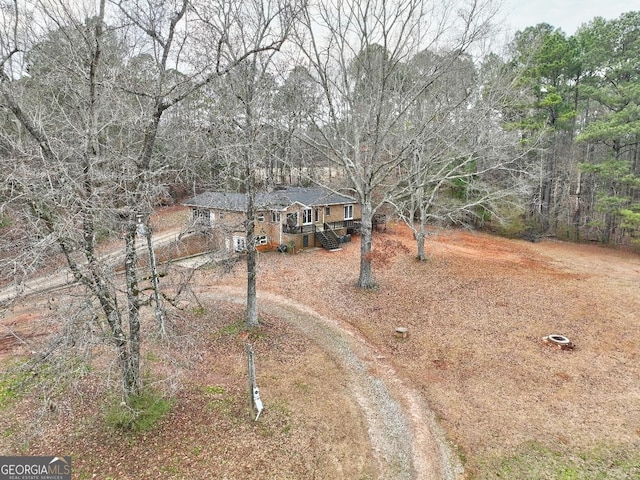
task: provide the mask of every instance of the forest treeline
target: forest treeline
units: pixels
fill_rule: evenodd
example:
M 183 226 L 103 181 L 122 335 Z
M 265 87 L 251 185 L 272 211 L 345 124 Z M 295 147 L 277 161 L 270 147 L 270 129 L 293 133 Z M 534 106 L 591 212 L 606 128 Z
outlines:
M 184 52 L 161 50 L 163 37 L 158 35 L 146 43 L 134 37 L 131 25 L 171 26 L 171 11 L 132 13 L 122 9 L 110 18 L 70 16 L 54 21 L 53 1 L 50 11 L 30 12 L 40 23 L 20 31 L 9 6 L 3 7 L 3 114 L 0 143 L 4 177 L 3 225 L 9 221 L 10 204 L 20 182 L 28 182 L 34 171 L 60 179 L 83 171 L 72 159 L 91 153 L 105 166 L 114 165 L 130 170 L 123 158 L 145 165 L 147 186 L 160 201 L 206 189 L 242 189 L 247 168 L 256 172 L 259 189 L 279 184 L 321 182 L 338 189 L 354 190 L 354 178 L 337 155 L 355 155 L 335 146 L 332 136 L 346 135 L 336 123 L 353 121 L 358 95 L 369 103 L 390 102 L 399 108 L 413 109 L 394 126 L 393 136 L 406 136 L 406 142 L 379 138 L 368 144 L 370 125 L 359 129 L 361 136 L 349 148 L 380 148 L 383 155 L 370 160 L 384 165 L 387 156 L 395 156 L 394 170 L 384 170 L 386 181 L 375 183 L 376 193 L 403 216 L 416 220 L 416 212 L 407 206 L 407 178 L 415 178 L 415 168 L 426 171 L 445 157 L 457 157 L 467 173 L 475 176 L 486 152 L 453 146 L 432 132 L 415 134 L 415 129 L 438 130 L 438 135 L 469 143 L 469 136 L 491 136 L 513 131 L 511 156 L 523 156 L 516 167 L 527 173 L 518 177 L 519 186 L 495 199 L 469 187 L 471 177 L 457 174 L 443 181 L 437 196 L 426 205 L 427 222 L 484 224 L 486 220 L 502 221 L 501 230 L 515 235 L 523 231 L 569 239 L 631 244 L 640 226 L 639 180 L 640 90 L 640 12 L 629 12 L 612 21 L 596 17 L 570 36 L 549 24 L 539 24 L 515 33 L 506 50 L 472 56 L 468 47 L 478 38 L 446 42 L 430 40 L 424 45 L 393 45 L 406 50 L 390 52 L 383 37 L 370 36 L 332 67 L 343 69 L 344 85 L 332 84 L 331 88 L 353 88 L 338 106 L 321 93 L 332 79 L 313 70 L 313 52 L 300 53 L 301 44 L 293 38 L 300 5 L 288 4 L 290 24 L 258 40 L 255 26 L 226 25 L 204 6 L 183 2 L 186 18 L 191 10 L 201 24 L 180 39 Z M 260 106 L 252 99 L 253 150 L 247 166 L 238 133 L 247 117 L 242 105 L 248 95 L 261 96 Z M 20 172 L 14 159 L 46 155 L 53 148 L 67 171 L 63 175 L 52 165 L 37 168 L 25 161 Z M 106 202 L 119 209 L 123 203 L 117 193 L 122 183 L 107 166 L 104 181 Z M 271 6 L 235 14 L 269 15 L 260 21 L 276 22 L 283 11 Z M 478 125 L 459 138 L 461 128 L 442 125 L 467 115 Z M 405 159 L 427 149 L 436 153 L 416 167 Z M 451 205 L 454 196 L 473 209 Z M 433 194 L 433 177 L 422 195 Z M 422 99 L 409 107 L 408 94 Z M 207 29 L 216 33 L 206 41 Z M 233 45 L 243 37 L 243 47 Z
M 640 157 L 639 153 L 640 127 L 639 105 L 640 101 L 640 63 L 637 53 L 640 46 L 640 12 L 629 12 L 614 20 L 594 19 L 580 28 L 572 37 L 547 24 L 533 26 L 515 34 L 506 68 L 522 70 L 521 85 L 529 92 L 531 102 L 512 112 L 512 125 L 523 130 L 544 130 L 542 143 L 531 159 L 539 165 L 541 176 L 527 212 L 537 230 L 564 238 L 579 240 L 584 239 L 618 243 L 628 241 L 637 235 L 640 219 L 638 188 L 640 184 Z

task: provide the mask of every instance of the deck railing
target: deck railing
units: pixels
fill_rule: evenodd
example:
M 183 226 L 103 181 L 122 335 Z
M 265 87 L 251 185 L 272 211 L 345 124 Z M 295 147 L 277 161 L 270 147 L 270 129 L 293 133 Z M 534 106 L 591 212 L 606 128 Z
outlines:
M 290 226 L 283 223 L 282 228 L 283 233 L 292 234 L 301 234 L 316 233 L 316 225 L 312 224 L 308 225 L 296 226 Z
M 350 219 L 348 220 L 337 221 L 331 222 L 327 222 L 324 224 L 324 228 L 334 230 L 347 228 L 345 229 L 359 229 L 361 225 L 361 219 Z
M 359 229 L 361 226 L 361 219 L 350 219 L 348 220 L 330 222 L 326 222 L 322 225 L 324 229 L 334 230 L 343 229 Z M 282 232 L 289 234 L 302 234 L 315 233 L 317 229 L 317 225 L 313 224 L 298 226 L 292 226 L 284 224 L 282 226 Z

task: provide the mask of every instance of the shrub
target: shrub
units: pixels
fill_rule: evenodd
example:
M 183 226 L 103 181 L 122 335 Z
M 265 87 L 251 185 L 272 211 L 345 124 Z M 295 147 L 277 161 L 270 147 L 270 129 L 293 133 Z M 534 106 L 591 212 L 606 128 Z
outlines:
M 109 403 L 105 411 L 105 421 L 108 426 L 121 430 L 136 432 L 147 431 L 152 430 L 165 415 L 170 412 L 175 402 L 152 390 L 145 390 L 136 395 L 130 397 L 128 404 L 114 400 Z

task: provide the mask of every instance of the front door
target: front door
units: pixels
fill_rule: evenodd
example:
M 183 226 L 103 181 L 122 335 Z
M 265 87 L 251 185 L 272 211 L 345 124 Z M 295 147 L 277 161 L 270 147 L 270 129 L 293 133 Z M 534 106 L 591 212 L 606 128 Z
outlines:
M 309 235 L 304 235 L 303 238 L 303 248 L 308 248 L 309 246 Z

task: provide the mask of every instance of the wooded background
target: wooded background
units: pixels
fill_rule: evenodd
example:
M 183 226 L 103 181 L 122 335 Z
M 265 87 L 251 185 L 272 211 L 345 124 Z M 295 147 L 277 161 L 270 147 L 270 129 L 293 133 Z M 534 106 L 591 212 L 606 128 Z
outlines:
M 551 25 L 539 24 L 518 32 L 507 44 L 499 43 L 498 7 L 491 1 L 463 1 L 451 6 L 425 0 L 319 2 L 313 5 L 299 0 L 181 0 L 68 2 L 55 0 L 12 1 L 0 5 L 0 171 L 0 217 L 3 283 L 19 283 L 55 254 L 63 254 L 75 279 L 86 286 L 107 322 L 118 349 L 126 396 L 136 393 L 139 382 L 139 311 L 145 304 L 154 305 L 160 332 L 165 331 L 163 302 L 153 252 L 149 217 L 156 207 L 208 189 L 246 192 L 249 276 L 255 293 L 255 250 L 252 246 L 256 191 L 280 184 L 320 185 L 354 195 L 362 208 L 360 288 L 374 287 L 371 265 L 373 215 L 382 212 L 402 218 L 414 230 L 419 258 L 424 258 L 424 242 L 432 226 L 466 224 L 533 239 L 545 235 L 566 239 L 632 245 L 640 227 L 640 12 L 629 12 L 614 20 L 593 19 L 569 37 Z M 113 268 L 95 254 L 99 240 L 116 236 L 124 238 L 125 295 L 114 281 Z M 147 238 L 150 274 L 141 271 L 135 239 L 141 234 Z M 154 294 L 148 298 L 139 289 L 140 278 L 152 278 Z M 248 325 L 257 324 L 255 304 L 249 304 Z

